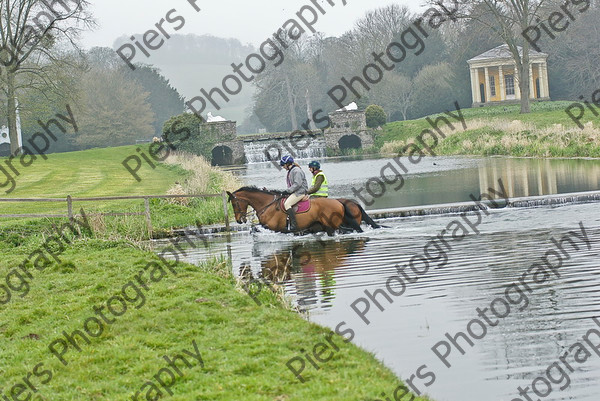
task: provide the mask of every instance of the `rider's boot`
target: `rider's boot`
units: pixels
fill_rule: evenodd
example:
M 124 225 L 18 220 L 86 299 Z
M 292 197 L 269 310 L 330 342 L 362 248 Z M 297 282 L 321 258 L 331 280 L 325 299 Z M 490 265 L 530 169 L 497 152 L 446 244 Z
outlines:
M 285 212 L 287 213 L 289 218 L 290 226 L 290 231 L 293 232 L 297 231 L 297 224 L 295 212 L 293 209 L 293 207 L 287 210 L 289 211 Z

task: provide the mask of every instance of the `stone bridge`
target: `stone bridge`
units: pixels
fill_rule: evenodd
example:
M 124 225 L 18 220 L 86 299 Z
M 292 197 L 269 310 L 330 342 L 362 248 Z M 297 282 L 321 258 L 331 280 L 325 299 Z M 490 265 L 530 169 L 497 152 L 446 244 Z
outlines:
M 374 145 L 374 131 L 366 127 L 365 111 L 342 111 L 329 114 L 330 126 L 324 130 L 308 131 L 300 131 L 281 133 L 270 133 L 240 136 L 236 135 L 235 131 L 236 123 L 231 121 L 211 123 L 207 123 L 211 128 L 220 131 L 219 137 L 225 139 L 213 145 L 211 161 L 213 165 L 225 165 L 240 164 L 251 162 L 275 160 L 286 154 L 301 158 L 310 157 L 325 157 L 327 149 L 338 150 L 367 148 Z

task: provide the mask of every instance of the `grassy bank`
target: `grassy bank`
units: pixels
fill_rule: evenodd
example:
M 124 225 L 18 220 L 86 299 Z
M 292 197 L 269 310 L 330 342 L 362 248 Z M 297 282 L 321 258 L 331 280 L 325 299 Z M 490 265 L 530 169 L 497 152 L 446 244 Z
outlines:
M 519 105 L 498 106 L 460 110 L 465 118 L 466 130 L 454 119 L 449 120 L 455 124 L 456 129 L 452 131 L 444 126 L 443 131 L 447 137 L 436 147 L 435 152 L 440 155 L 499 155 L 545 157 L 600 157 L 600 122 L 589 110 L 581 120 L 584 129 L 579 129 L 564 111 L 572 102 L 541 102 L 532 104 L 530 114 L 519 114 Z M 376 140 L 381 153 L 398 153 L 406 145 L 412 142 L 422 131 L 431 127 L 425 119 L 413 120 L 386 124 L 383 132 Z
M 372 356 L 326 329 L 310 323 L 284 305 L 276 295 L 266 290 L 259 295 L 260 307 L 246 294 L 231 273 L 233 267 L 224 259 L 206 260 L 198 266 L 160 258 L 161 249 L 146 249 L 134 233 L 144 222 L 140 217 L 113 220 L 91 217 L 86 221 L 78 219 L 79 230 L 65 228 L 57 232 L 53 226 L 67 223 L 66 219 L 4 219 L 0 230 L 0 398 L 36 400 L 130 400 L 134 399 L 207 400 L 376 400 L 383 391 L 390 396 L 400 383 L 393 373 Z M 136 184 L 119 163 L 136 149 L 127 147 L 49 156 L 48 161 L 38 161 L 22 172 L 12 197 L 50 197 L 180 193 L 194 190 L 220 191 L 223 185 L 232 185 L 231 177 L 207 166 L 201 161 L 177 155 L 167 164 L 139 169 L 144 179 Z M 155 225 L 166 227 L 182 225 L 188 221 L 209 221 L 213 218 L 204 206 L 157 203 L 152 208 Z M 302 357 L 305 350 L 312 354 L 316 348 L 329 361 L 320 363 L 317 371 L 306 359 L 301 383 L 286 366 L 290 359 Z M 52 212 L 55 204 L 18 204 L 19 212 Z M 86 205 L 86 211 L 134 208 L 125 203 Z M 165 255 L 180 259 L 184 252 L 169 245 Z M 176 369 L 167 363 L 181 355 L 188 361 L 178 360 Z M 323 352 L 322 345 L 330 342 L 336 345 Z
M 12 162 L 20 172 L 15 178 L 15 189 L 8 194 L 3 193 L 10 187 L 0 189 L 3 198 L 40 198 L 93 197 L 148 195 L 219 193 L 224 189 L 232 190 L 239 185 L 232 175 L 211 167 L 204 159 L 174 153 L 163 163 L 156 163 L 154 169 L 142 159 L 142 164 L 137 173 L 139 182 L 121 163 L 130 156 L 139 154 L 137 145 L 120 147 L 48 155 L 48 161 L 38 157 L 29 167 L 24 167 L 16 160 Z M 163 200 L 151 200 L 152 225 L 159 231 L 168 231 L 172 228 L 200 224 L 222 223 L 225 218 L 221 199 L 194 199 L 188 202 L 182 199 L 173 201 Z M 143 238 L 146 232 L 144 217 L 93 217 L 94 224 L 105 231 L 118 230 L 118 226 L 126 227 L 126 231 L 120 230 L 118 234 L 126 234 L 134 238 Z M 88 213 L 99 212 L 142 212 L 144 208 L 143 200 L 120 201 L 75 202 L 73 208 L 78 211 L 82 208 Z M 66 214 L 66 203 L 0 203 L 0 214 Z M 13 224 L 11 220 L 1 219 L 0 224 Z M 139 148 L 148 155 L 148 144 Z M 0 159 L 0 163 L 6 167 L 5 159 Z M 129 165 L 136 167 L 134 160 Z
M 178 263 L 167 269 L 163 278 L 156 282 L 139 273 L 151 262 L 163 264 L 155 254 L 138 248 L 126 242 L 98 240 L 88 233 L 88 238 L 76 239 L 62 253 L 54 249 L 60 262 L 53 261 L 40 271 L 27 264 L 32 276 L 26 290 L 13 275 L 12 300 L 0 308 L 0 368 L 3 394 L 7 394 L 41 363 L 29 381 L 37 390 L 36 400 L 128 400 L 166 364 L 163 355 L 173 357 L 184 350 L 194 351 L 192 340 L 196 341 L 204 366 L 197 362 L 188 368 L 180 362 L 183 377 L 178 376 L 170 389 L 173 400 L 373 400 L 383 391 L 390 393 L 399 384 L 394 375 L 371 356 L 336 335 L 333 340 L 340 348 L 328 363 L 322 363 L 318 371 L 308 366 L 304 374 L 305 383 L 299 382 L 285 366 L 288 360 L 324 341 L 328 331 L 304 320 L 297 314 L 281 306 L 274 296 L 264 291 L 261 307 L 236 286 L 230 274 L 231 266 L 223 260 L 208 261 L 199 266 Z M 89 336 L 89 344 L 80 337 L 75 337 L 81 352 L 71 345 L 63 355 L 66 366 L 48 348 L 54 341 L 83 328 L 86 319 L 97 315 L 93 308 L 104 306 L 115 294 L 127 300 L 127 311 L 119 317 L 104 311 L 111 324 L 105 324 L 102 333 L 94 338 Z M 44 239 L 40 225 L 28 229 L 36 234 L 20 237 L 3 231 L 0 235 L 0 275 L 4 279 L 10 268 L 17 266 L 39 247 Z M 131 285 L 125 292 L 129 298 L 121 294 L 126 283 L 132 281 L 139 274 L 149 289 L 137 284 L 138 294 Z M 97 333 L 98 326 L 93 323 L 90 332 Z M 63 345 L 55 345 L 55 349 L 62 353 Z M 23 398 L 34 391 L 24 390 Z
M 286 309 L 268 292 L 261 294 L 261 307 L 238 288 L 230 274 L 231 266 L 223 260 L 206 261 L 200 267 L 176 262 L 160 281 L 155 282 L 142 275 L 148 290 L 137 284 L 138 294 L 129 286 L 126 311 L 121 317 L 112 316 L 113 323 L 104 325 L 103 332 L 88 343 L 77 336 L 80 352 L 72 346 L 63 354 L 66 366 L 49 350 L 49 344 L 83 327 L 84 320 L 95 315 L 94 308 L 105 305 L 110 298 L 121 293 L 123 286 L 147 267 L 149 262 L 163 263 L 155 254 L 140 249 L 126 242 L 95 239 L 91 232 L 84 229 L 85 239 L 68 238 L 72 243 L 63 252 L 53 249 L 60 262 L 54 260 L 39 270 L 27 263 L 31 276 L 27 289 L 13 276 L 12 299 L 0 309 L 1 338 L 0 365 L 4 395 L 39 364 L 37 372 L 48 371 L 52 374 L 30 378 L 40 400 L 128 400 L 167 363 L 161 357 L 181 354 L 183 349 L 193 351 L 192 340 L 197 344 L 204 366 L 182 367 L 183 376 L 177 378 L 171 389 L 171 400 L 358 400 L 375 399 L 382 391 L 391 392 L 399 384 L 393 374 L 372 357 L 338 336 L 332 339 L 341 349 L 319 370 L 306 368 L 305 383 L 299 382 L 286 367 L 287 361 L 324 340 L 328 331 L 305 321 L 298 314 Z M 22 229 L 30 235 L 21 235 L 3 230 L 0 236 L 1 275 L 3 279 L 11 268 L 19 265 L 40 246 L 50 232 L 39 224 Z

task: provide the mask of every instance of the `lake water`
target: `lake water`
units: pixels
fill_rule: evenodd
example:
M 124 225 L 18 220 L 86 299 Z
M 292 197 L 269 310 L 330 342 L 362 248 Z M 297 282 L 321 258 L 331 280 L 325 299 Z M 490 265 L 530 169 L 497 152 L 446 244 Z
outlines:
M 386 228 L 319 240 L 312 236 L 297 237 L 273 233 L 260 229 L 256 232 L 214 237 L 207 249 L 200 245 L 188 251 L 189 262 L 198 262 L 212 255 L 230 256 L 236 274 L 278 282 L 310 320 L 333 329 L 342 321 L 355 332 L 354 343 L 373 353 L 403 379 L 410 378 L 421 366 L 421 374 L 435 373 L 413 381 L 415 387 L 438 401 L 526 400 L 517 389 L 534 386 L 539 395 L 528 389 L 531 399 L 597 401 L 600 390 L 600 354 L 587 345 L 590 355 L 581 364 L 573 359 L 574 350 L 565 357 L 565 353 L 591 329 L 597 327 L 599 335 L 589 337 L 594 345 L 600 346 L 600 327 L 591 319 L 600 315 L 600 211 L 598 202 L 554 207 L 497 209 L 482 215 L 481 223 L 462 238 L 447 239 L 448 248 L 427 254 L 429 268 L 422 262 L 426 247 L 432 239 L 460 219 L 459 215 L 441 215 L 385 220 Z M 600 189 L 600 161 L 572 160 L 429 158 L 414 166 L 412 173 L 405 175 L 405 186 L 399 191 L 392 191 L 377 199 L 370 209 L 463 201 L 501 179 L 512 197 Z M 323 162 L 334 196 L 350 196 L 354 185 L 375 176 L 389 160 L 358 160 L 336 159 Z M 560 240 L 569 230 L 583 236 L 581 223 L 589 242 L 571 237 L 579 249 L 565 246 L 568 254 L 559 270 L 534 285 L 528 277 L 529 291 L 505 293 L 507 286 L 518 281 L 534 263 L 539 265 L 547 250 L 556 249 L 552 239 Z M 271 165 L 251 165 L 239 172 L 247 184 L 276 187 L 275 183 L 284 181 L 284 174 Z M 502 313 L 502 303 L 497 299 L 510 297 L 512 303 L 503 302 L 512 310 L 483 328 L 471 322 L 478 317 L 478 311 L 493 306 Z M 472 347 L 463 337 L 456 340 L 464 355 L 453 345 L 447 360 L 451 365 L 449 369 L 432 350 L 445 351 L 442 341 L 451 344 L 446 334 L 468 333 L 473 332 Z M 404 287 L 389 277 L 398 276 L 397 266 L 408 265 L 412 259 L 418 274 L 405 270 L 413 282 L 404 281 Z M 281 380 L 289 380 L 291 373 L 282 365 Z M 367 301 L 371 307 L 369 311 L 361 319 Z M 560 363 L 546 374 L 546 369 L 556 362 Z M 558 360 L 562 356 L 571 369 Z M 389 395 L 394 389 L 381 389 Z
M 588 160 L 512 158 L 425 157 L 414 165 L 406 156 L 398 160 L 407 169 L 406 174 L 392 158 L 370 159 L 332 158 L 322 160 L 322 167 L 328 178 L 331 197 L 346 197 L 357 198 L 353 192 L 358 191 L 370 204 L 365 205 L 367 210 L 372 209 L 469 201 L 469 195 L 487 191 L 488 187 L 497 187 L 497 180 L 502 179 L 510 197 L 530 196 L 596 190 L 600 189 L 600 160 Z M 245 183 L 274 189 L 285 189 L 285 171 L 278 168 L 271 163 L 257 163 L 246 166 L 235 171 Z M 381 197 L 373 197 L 366 190 L 368 180 L 374 179 L 368 187 L 374 195 L 382 194 L 382 189 L 374 178 L 385 183 L 381 178 L 382 168 L 384 177 L 390 182 L 398 182 L 393 185 L 386 185 L 385 191 Z M 300 161 L 310 181 L 310 175 L 307 166 L 309 160 Z M 394 177 L 392 167 L 383 168 L 390 164 L 402 177 Z M 401 183 L 401 179 L 405 180 L 403 186 L 397 190 Z

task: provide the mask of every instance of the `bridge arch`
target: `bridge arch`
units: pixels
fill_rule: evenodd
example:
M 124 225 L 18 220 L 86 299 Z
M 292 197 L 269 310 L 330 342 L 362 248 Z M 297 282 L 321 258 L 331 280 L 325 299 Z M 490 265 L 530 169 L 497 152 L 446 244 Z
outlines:
M 226 166 L 234 164 L 233 150 L 229 147 L 225 145 L 220 145 L 212 149 L 212 155 L 211 164 L 214 166 Z
M 338 142 L 338 145 L 340 150 L 351 149 L 358 149 L 362 148 L 362 141 L 360 137 L 358 135 L 354 134 L 348 134 L 350 135 L 345 135 L 340 138 Z

